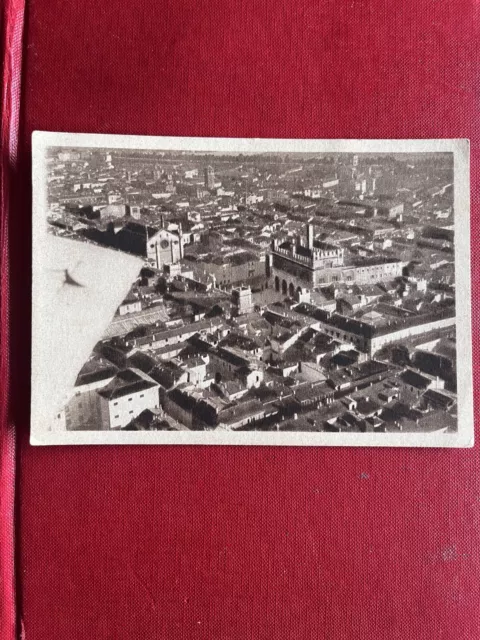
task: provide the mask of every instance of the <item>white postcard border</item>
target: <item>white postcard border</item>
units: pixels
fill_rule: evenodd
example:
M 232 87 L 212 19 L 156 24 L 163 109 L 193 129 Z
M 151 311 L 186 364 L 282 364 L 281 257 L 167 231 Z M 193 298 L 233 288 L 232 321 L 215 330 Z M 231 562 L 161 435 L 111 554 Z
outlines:
M 456 293 L 457 362 L 463 364 L 457 367 L 458 407 L 458 431 L 454 433 L 393 433 L 261 432 L 236 432 L 223 430 L 207 431 L 136 431 L 68 431 L 60 433 L 38 433 L 32 424 L 30 440 L 31 445 L 139 444 L 200 445 L 364 446 L 399 447 L 472 447 L 474 443 L 471 313 L 470 222 L 470 194 L 469 141 L 464 139 L 367 140 L 349 139 L 285 139 L 177 137 L 63 133 L 35 131 L 32 136 L 33 226 L 33 272 L 38 266 L 42 255 L 34 249 L 45 230 L 43 215 L 46 193 L 46 173 L 45 154 L 48 147 L 129 149 L 150 150 L 177 150 L 207 152 L 233 152 L 249 154 L 270 152 L 329 153 L 387 153 L 454 152 L 455 261 Z M 39 319 L 32 317 L 32 324 Z

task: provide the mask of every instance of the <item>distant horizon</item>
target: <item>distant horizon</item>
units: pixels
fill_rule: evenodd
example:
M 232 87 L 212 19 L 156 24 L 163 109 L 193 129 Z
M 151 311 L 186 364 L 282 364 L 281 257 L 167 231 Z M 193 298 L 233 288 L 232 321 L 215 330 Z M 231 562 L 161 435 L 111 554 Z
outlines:
M 47 151 L 51 153 L 70 152 L 78 152 L 95 151 L 105 153 L 138 153 L 142 155 L 153 155 L 158 153 L 174 155 L 211 156 L 219 156 L 234 157 L 243 156 L 247 157 L 252 156 L 291 156 L 309 158 L 322 158 L 357 155 L 360 157 L 392 157 L 396 159 L 403 159 L 407 158 L 418 159 L 426 156 L 435 157 L 446 157 L 453 156 L 453 152 L 449 151 L 396 152 L 375 151 L 361 152 L 363 151 L 340 152 L 336 151 L 328 152 L 257 151 L 251 151 L 247 152 L 231 150 L 231 151 L 222 151 L 177 149 L 144 149 L 108 147 L 76 147 L 50 146 Z

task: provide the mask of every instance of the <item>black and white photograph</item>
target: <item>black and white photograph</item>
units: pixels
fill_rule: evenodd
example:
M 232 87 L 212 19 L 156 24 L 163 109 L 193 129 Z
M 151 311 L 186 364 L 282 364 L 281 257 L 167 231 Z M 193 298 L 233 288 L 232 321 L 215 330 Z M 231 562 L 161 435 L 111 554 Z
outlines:
M 469 147 L 466 140 L 286 140 L 203 138 L 167 138 L 35 132 L 33 136 L 33 247 L 31 444 L 216 444 L 473 447 L 470 308 Z

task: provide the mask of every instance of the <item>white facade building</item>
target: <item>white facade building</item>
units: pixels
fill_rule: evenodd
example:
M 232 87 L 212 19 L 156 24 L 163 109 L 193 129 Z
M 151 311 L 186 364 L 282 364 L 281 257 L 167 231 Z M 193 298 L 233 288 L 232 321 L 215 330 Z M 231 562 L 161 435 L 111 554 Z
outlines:
M 118 373 L 109 384 L 98 392 L 100 400 L 100 412 L 102 429 L 116 429 L 124 427 L 129 424 L 131 420 L 147 409 L 159 408 L 159 384 L 146 374 L 139 370 L 131 368 Z

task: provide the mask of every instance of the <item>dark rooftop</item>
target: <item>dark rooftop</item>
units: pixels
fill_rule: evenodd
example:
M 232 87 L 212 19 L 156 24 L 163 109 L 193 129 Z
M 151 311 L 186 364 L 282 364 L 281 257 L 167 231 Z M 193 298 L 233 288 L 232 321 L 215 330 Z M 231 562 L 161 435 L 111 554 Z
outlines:
M 157 383 L 153 380 L 144 374 L 141 375 L 132 369 L 127 369 L 117 373 L 116 377 L 105 387 L 97 391 L 100 395 L 108 400 L 110 400 L 139 392 L 153 387 L 157 387 Z
M 407 385 L 415 387 L 419 389 L 427 389 L 427 388 L 431 382 L 431 378 L 423 375 L 411 369 L 407 369 L 401 374 L 400 379 Z
M 118 370 L 119 369 L 109 361 L 98 356 L 96 356 L 89 359 L 84 365 L 80 371 L 75 382 L 75 386 L 87 385 L 114 377 Z

